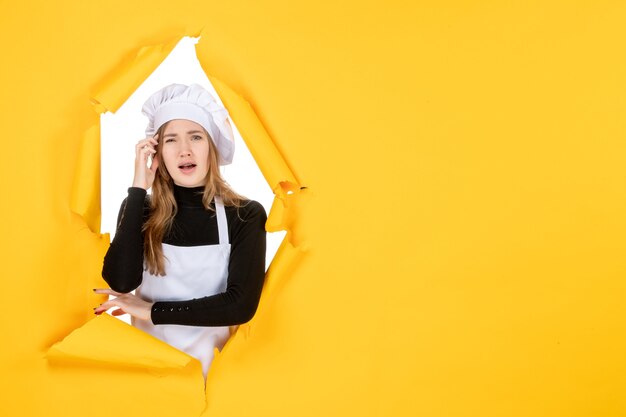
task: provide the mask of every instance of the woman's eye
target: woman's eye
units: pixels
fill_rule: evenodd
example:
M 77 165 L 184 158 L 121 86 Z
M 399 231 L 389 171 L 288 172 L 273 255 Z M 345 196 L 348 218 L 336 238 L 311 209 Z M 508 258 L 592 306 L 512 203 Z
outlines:
M 194 138 L 192 139 L 197 140 L 201 140 L 202 138 L 202 136 L 196 135 L 192 137 Z
M 165 140 L 165 143 L 172 142 L 175 140 L 173 138 L 169 138 Z

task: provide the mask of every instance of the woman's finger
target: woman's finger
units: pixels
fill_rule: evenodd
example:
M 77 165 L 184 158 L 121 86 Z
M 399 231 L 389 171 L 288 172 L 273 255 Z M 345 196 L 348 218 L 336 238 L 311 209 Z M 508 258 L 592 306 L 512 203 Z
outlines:
M 158 138 L 157 140 L 158 135 L 154 135 L 156 136 L 148 136 L 145 138 L 139 141 L 139 143 L 151 142 L 156 144 L 157 142 L 158 144 Z
M 106 301 L 94 309 L 96 311 L 102 312 L 107 310 L 113 307 L 118 307 L 123 308 L 125 305 L 127 300 L 136 296 L 129 294 L 122 294 L 116 293 L 119 295 L 117 298 L 113 298 Z
M 139 160 L 142 166 L 147 163 L 149 157 L 152 156 L 156 154 L 156 150 L 153 149 L 149 147 L 148 147 L 141 149 L 138 154 L 138 162 Z
M 103 304 L 95 308 L 94 309 L 94 314 L 98 315 L 103 313 L 113 307 L 122 307 L 116 304 L 111 304 L 103 303 Z
M 122 295 L 124 293 L 119 293 L 111 289 L 107 288 L 97 288 L 92 290 L 95 291 L 93 292 L 100 294 L 107 294 L 111 295 L 118 296 Z
M 152 155 L 156 154 L 156 151 L 151 149 L 142 149 L 140 152 L 140 157 L 143 162 L 147 162 L 148 157 Z
M 138 151 L 146 149 L 154 149 L 157 144 L 158 143 L 154 143 L 146 142 L 142 144 L 138 144 L 137 149 Z
M 154 149 L 158 144 L 157 140 L 151 139 L 147 139 L 140 141 L 137 143 L 135 148 L 137 153 L 143 149 L 150 148 Z
M 148 142 L 147 138 L 142 140 L 138 141 L 135 147 L 137 151 L 138 150 L 139 150 L 145 146 Z
M 100 314 L 104 312 L 110 308 L 114 306 L 115 305 L 110 304 L 110 301 L 113 301 L 111 300 L 108 301 L 95 308 L 94 309 L 94 314 Z

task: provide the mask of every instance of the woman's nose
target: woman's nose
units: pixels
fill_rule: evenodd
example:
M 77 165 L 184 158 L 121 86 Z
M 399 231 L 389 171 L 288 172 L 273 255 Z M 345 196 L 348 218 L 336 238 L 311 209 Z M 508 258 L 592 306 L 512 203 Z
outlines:
M 180 155 L 183 156 L 188 156 L 192 153 L 191 152 L 189 144 L 185 143 L 184 142 L 181 146 L 180 151 Z

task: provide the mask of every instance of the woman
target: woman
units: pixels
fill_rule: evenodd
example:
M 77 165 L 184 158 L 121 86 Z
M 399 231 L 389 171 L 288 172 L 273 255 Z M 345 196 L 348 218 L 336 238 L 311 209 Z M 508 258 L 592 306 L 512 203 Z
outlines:
M 264 227 L 267 217 L 261 204 L 237 195 L 220 176 L 219 165 L 232 163 L 234 143 L 226 109 L 219 105 L 208 92 L 198 85 L 172 84 L 152 94 L 141 110 L 150 119 L 145 138 L 137 143 L 134 180 L 120 209 L 116 234 L 104 259 L 102 276 L 112 289 L 94 289 L 96 293 L 112 295 L 116 297 L 95 308 L 95 315 L 114 307 L 112 315 L 130 314 L 132 324 L 200 360 L 205 380 L 215 347 L 221 350 L 231 334 L 229 327 L 249 321 L 255 314 L 263 285 L 265 270 L 266 233 Z M 153 188 L 151 196 L 146 195 L 149 188 Z

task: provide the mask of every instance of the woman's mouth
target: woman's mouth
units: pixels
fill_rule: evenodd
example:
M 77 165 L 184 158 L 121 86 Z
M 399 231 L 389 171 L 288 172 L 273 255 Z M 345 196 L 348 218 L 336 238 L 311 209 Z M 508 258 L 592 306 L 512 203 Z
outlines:
M 180 165 L 179 168 L 184 174 L 189 174 L 193 172 L 195 170 L 196 164 L 188 163 L 186 164 Z

